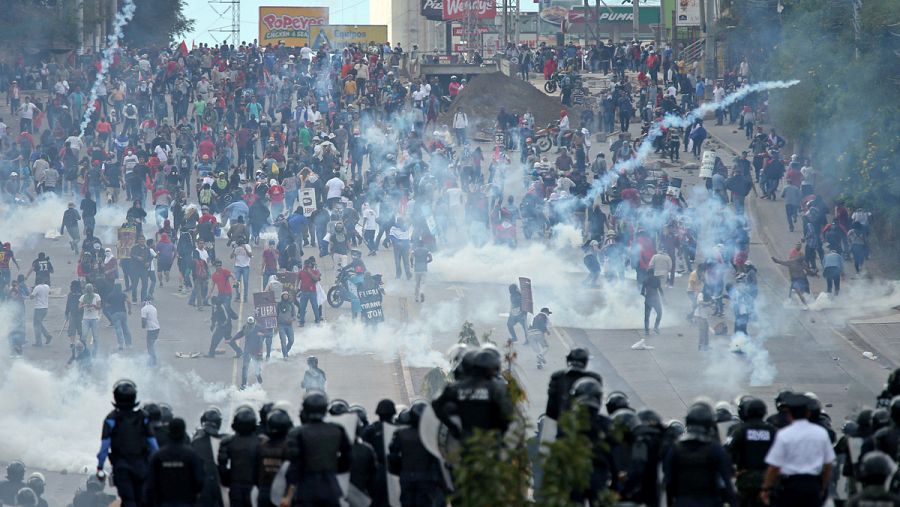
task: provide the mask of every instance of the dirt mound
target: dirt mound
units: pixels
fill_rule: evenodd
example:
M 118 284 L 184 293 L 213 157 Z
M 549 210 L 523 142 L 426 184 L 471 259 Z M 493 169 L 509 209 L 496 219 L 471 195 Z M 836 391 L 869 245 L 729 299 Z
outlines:
M 471 128 L 491 128 L 502 106 L 507 112 L 521 115 L 530 109 L 535 118 L 536 127 L 543 127 L 552 121 L 558 120 L 562 106 L 558 96 L 549 96 L 531 84 L 517 78 L 512 78 L 500 72 L 476 75 L 460 93 L 450 110 L 439 118 L 439 123 L 451 125 L 455 107 L 462 107 L 468 115 Z M 581 108 L 568 108 L 572 125 L 579 125 Z

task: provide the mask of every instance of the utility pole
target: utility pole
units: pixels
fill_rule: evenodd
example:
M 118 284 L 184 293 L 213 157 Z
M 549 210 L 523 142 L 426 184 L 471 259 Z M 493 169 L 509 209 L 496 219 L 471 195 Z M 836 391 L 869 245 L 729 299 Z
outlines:
M 715 35 L 716 14 L 715 10 L 716 0 L 701 0 L 701 5 L 705 5 L 705 10 L 704 15 L 706 39 L 704 54 L 705 61 L 704 64 L 704 71 L 705 77 L 714 85 L 717 75 L 716 46 Z
M 640 13 L 639 4 L 639 0 L 632 0 L 633 14 L 633 40 L 639 40 L 639 11 Z

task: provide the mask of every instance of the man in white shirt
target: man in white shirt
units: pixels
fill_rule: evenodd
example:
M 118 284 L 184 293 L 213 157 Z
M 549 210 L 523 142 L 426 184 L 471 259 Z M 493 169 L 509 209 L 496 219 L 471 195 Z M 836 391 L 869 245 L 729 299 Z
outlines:
M 779 484 L 777 494 L 776 505 L 796 507 L 820 507 L 827 496 L 830 476 L 836 456 L 827 432 L 824 428 L 807 420 L 813 400 L 801 394 L 795 394 L 786 400 L 791 423 L 776 434 L 775 440 L 765 459 L 768 467 L 760 495 L 762 502 L 768 505 L 770 500 L 770 491 L 775 483 Z
M 34 347 L 42 347 L 42 336 L 48 345 L 52 340 L 52 335 L 48 332 L 43 323 L 47 315 L 49 306 L 49 285 L 42 283 L 34 286 L 32 290 L 30 298 L 34 301 L 33 326 L 35 336 Z
M 329 209 L 332 208 L 335 202 L 339 202 L 343 191 L 345 187 L 345 184 L 337 175 L 326 182 L 325 185 L 327 191 L 326 198 L 326 204 Z
M 26 97 L 19 108 L 18 112 L 20 116 L 20 132 L 27 132 L 32 133 L 33 119 L 36 112 L 40 112 L 36 106 L 31 101 L 31 97 Z
M 248 302 L 249 286 L 250 265 L 252 257 L 252 250 L 250 246 L 242 237 L 234 248 L 231 256 L 234 261 L 234 278 L 237 283 L 243 283 L 243 299 Z M 241 301 L 241 297 L 239 292 L 236 299 L 237 303 Z
M 369 250 L 369 256 L 374 256 L 377 252 L 377 245 L 375 241 L 375 236 L 378 214 L 376 210 L 367 203 L 364 203 L 362 207 L 363 237 Z
M 460 147 L 464 145 L 466 140 L 466 130 L 468 126 L 468 119 L 466 114 L 462 108 L 457 108 L 453 118 L 452 126 L 456 138 L 457 144 Z
M 141 318 L 142 328 L 146 330 L 146 341 L 149 358 L 149 366 L 156 366 L 157 360 L 155 349 L 155 343 L 159 337 L 160 327 L 157 310 L 153 304 L 150 298 L 144 302 L 141 312 Z

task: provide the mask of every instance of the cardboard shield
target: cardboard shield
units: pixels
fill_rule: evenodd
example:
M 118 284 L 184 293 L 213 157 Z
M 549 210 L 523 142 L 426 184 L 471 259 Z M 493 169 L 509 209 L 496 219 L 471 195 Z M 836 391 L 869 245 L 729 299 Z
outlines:
M 387 482 L 386 486 L 388 494 L 388 502 L 391 507 L 401 507 L 400 498 L 400 487 L 399 476 L 388 473 L 385 473 Z M 383 428 L 384 448 L 387 453 L 394 434 L 399 428 L 398 426 L 392 424 L 384 423 Z
M 454 490 L 445 455 L 448 456 L 452 453 L 451 449 L 455 448 L 455 451 L 458 456 L 459 444 L 456 440 L 449 436 L 449 432 L 443 422 L 438 417 L 429 403 L 419 421 L 419 433 L 421 442 L 428 452 L 437 458 L 439 462 L 445 485 L 451 493 Z M 453 444 L 449 441 L 453 440 Z

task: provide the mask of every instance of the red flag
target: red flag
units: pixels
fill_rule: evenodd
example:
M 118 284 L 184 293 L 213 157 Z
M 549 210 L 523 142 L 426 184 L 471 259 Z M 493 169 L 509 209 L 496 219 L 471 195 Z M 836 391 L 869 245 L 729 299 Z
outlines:
M 187 56 L 189 52 L 187 48 L 186 42 L 184 40 L 180 43 L 179 48 L 179 50 L 182 56 L 185 57 Z

